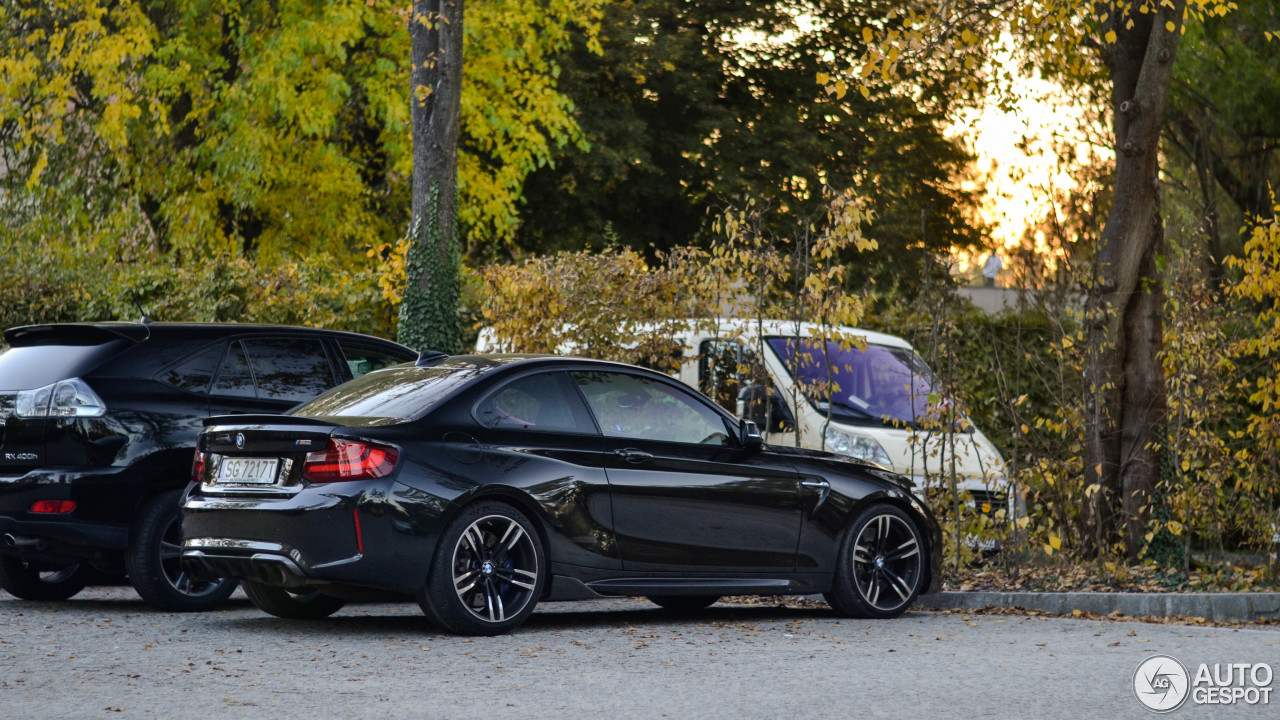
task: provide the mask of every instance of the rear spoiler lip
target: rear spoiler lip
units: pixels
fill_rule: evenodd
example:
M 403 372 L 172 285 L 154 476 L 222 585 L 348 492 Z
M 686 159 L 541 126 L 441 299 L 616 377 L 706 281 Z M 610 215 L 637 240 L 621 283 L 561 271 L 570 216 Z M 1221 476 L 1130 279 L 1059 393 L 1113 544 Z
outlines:
M 136 344 L 147 340 L 151 333 L 150 328 L 142 323 L 120 323 L 104 324 L 82 323 L 57 323 L 14 327 L 4 331 L 3 338 L 8 345 L 18 347 L 27 345 L 23 340 L 32 337 L 37 338 L 42 335 L 52 333 L 81 334 L 91 336 L 97 335 L 105 340 L 117 338 L 128 340 Z
M 339 423 L 331 421 L 301 416 L 297 416 L 266 414 L 231 414 L 211 416 L 203 419 L 203 427 L 222 426 L 251 425 L 255 426 L 272 425 L 305 425 L 329 427 L 342 427 Z

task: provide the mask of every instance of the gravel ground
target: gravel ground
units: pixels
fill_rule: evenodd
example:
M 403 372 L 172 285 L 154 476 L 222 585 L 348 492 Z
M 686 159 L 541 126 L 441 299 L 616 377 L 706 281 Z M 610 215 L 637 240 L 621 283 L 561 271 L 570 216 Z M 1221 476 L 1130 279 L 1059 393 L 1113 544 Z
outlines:
M 944 717 L 999 718 L 1150 717 L 1131 693 L 1137 663 L 1154 653 L 1172 654 L 1194 671 L 1199 663 L 1268 662 L 1280 673 L 1280 631 L 1274 627 L 1214 628 L 1018 616 L 991 616 L 914 612 L 896 620 L 875 622 L 840 619 L 825 610 L 719 604 L 690 619 L 674 619 L 641 600 L 544 604 L 518 633 L 498 638 L 458 638 L 434 632 L 413 604 L 352 605 L 324 622 L 291 622 L 263 615 L 238 593 L 227 610 L 201 615 L 162 614 L 147 607 L 128 587 L 92 588 L 66 604 L 36 604 L 0 597 L 0 718 L 308 718 L 753 718 Z M 1279 696 L 1268 707 L 1182 707 L 1174 717 L 1251 717 L 1280 715 Z

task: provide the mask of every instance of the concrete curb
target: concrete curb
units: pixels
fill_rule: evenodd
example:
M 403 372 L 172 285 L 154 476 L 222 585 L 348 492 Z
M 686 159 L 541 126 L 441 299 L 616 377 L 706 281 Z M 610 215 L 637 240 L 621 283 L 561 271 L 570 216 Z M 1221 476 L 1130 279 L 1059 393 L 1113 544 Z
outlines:
M 1116 612 L 1133 617 L 1156 616 L 1197 617 L 1215 621 L 1236 621 L 1251 622 L 1280 619 L 1280 592 L 1236 593 L 1014 592 L 982 591 L 954 592 L 944 591 L 920 596 L 915 603 L 917 608 L 934 609 L 971 610 L 987 606 L 1012 607 L 1066 615 L 1078 610 L 1104 616 Z

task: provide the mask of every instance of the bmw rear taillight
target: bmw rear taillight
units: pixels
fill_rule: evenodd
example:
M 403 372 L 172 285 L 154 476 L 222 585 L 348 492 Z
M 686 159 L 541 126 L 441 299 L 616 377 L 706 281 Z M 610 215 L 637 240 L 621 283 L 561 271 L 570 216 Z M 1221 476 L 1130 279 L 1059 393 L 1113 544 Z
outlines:
M 201 450 L 197 450 L 194 455 L 191 473 L 191 478 L 192 482 L 199 483 L 203 482 L 206 466 L 206 453 Z
M 302 470 L 302 477 L 312 483 L 323 483 L 375 479 L 390 475 L 398 460 L 398 450 L 387 446 L 331 438 L 323 450 L 310 453 L 306 456 Z

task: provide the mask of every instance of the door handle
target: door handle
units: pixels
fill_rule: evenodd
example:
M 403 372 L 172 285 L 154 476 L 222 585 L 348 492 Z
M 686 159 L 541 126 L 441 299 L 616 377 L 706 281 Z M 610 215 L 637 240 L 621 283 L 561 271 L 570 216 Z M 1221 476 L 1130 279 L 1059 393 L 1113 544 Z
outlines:
M 629 463 L 637 464 L 647 462 L 655 458 L 651 453 L 645 452 L 637 449 L 629 448 L 613 450 L 614 454 Z
M 801 485 L 805 487 L 816 488 L 825 490 L 830 488 L 830 483 L 825 480 L 802 480 Z

